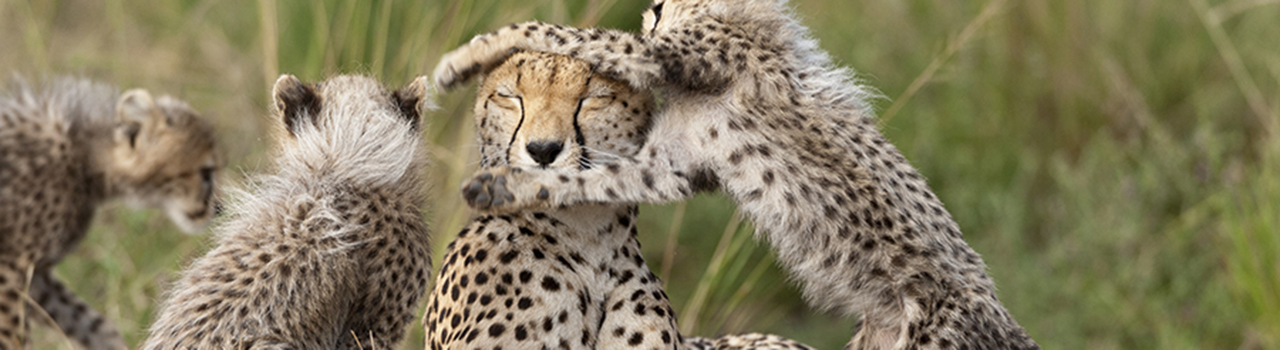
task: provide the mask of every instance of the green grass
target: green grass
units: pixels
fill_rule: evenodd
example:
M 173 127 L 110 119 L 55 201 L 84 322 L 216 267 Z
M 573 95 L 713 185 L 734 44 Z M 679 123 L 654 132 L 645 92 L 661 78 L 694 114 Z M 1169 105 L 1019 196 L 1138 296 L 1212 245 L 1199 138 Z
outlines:
M 793 0 L 806 25 L 841 64 L 853 67 L 891 99 L 878 102 L 886 134 L 924 174 L 988 265 L 1009 310 L 1045 348 L 1127 349 L 1132 348 L 1280 348 L 1280 119 L 1280 26 L 1280 2 L 1272 0 L 1101 0 L 885 1 Z M 439 56 L 474 35 L 507 23 L 535 18 L 551 22 L 636 29 L 644 1 L 458 0 L 425 1 L 178 1 L 0 0 L 0 74 L 82 74 L 128 87 L 142 87 L 179 94 L 215 121 L 230 164 L 229 180 L 261 168 L 268 145 L 267 91 L 278 73 L 291 73 L 310 81 L 346 72 L 372 74 L 394 87 L 430 70 Z M 663 272 L 683 329 L 699 335 L 752 331 L 779 333 L 825 349 L 837 349 L 848 340 L 853 321 L 809 311 L 774 265 L 767 248 L 750 239 L 749 223 L 735 224 L 733 205 L 723 197 L 708 195 L 686 203 L 642 208 L 641 238 L 650 267 Z M 103 209 L 87 241 L 59 267 L 58 274 L 120 327 L 132 344 L 142 340 L 160 294 L 184 264 L 210 247 L 208 235 L 182 236 L 158 213 L 113 206 Z M 474 168 L 469 90 L 440 97 L 443 110 L 430 116 L 434 188 L 430 219 L 437 233 L 437 254 L 468 217 L 455 188 Z M 62 346 L 56 332 L 44 330 L 39 348 Z M 406 349 L 421 349 L 421 325 L 415 325 Z

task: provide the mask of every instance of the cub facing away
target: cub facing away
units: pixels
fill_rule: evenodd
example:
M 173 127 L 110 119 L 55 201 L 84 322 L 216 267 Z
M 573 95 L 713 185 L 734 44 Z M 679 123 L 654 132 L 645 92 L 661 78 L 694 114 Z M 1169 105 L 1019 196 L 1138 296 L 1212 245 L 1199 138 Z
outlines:
M 120 197 L 137 206 L 163 208 L 173 222 L 188 233 L 201 231 L 215 213 L 214 177 L 221 165 L 213 128 L 185 103 L 165 95 L 154 99 L 147 91 L 138 89 L 119 94 L 113 87 L 84 80 L 61 77 L 37 88 L 16 77 L 8 90 L 0 98 L 0 349 L 22 349 L 28 323 L 39 313 L 47 314 L 61 331 L 82 346 L 91 349 L 122 349 L 126 346 L 117 328 L 75 295 L 51 273 L 54 266 L 81 241 L 88 230 L 97 205 Z M 38 311 L 24 305 L 28 297 L 41 307 Z
M 430 268 L 428 233 L 421 211 L 425 203 L 422 176 L 427 161 L 420 130 L 422 108 L 429 103 L 425 80 L 421 78 L 403 89 L 389 93 L 372 79 L 356 76 L 338 76 L 316 84 L 306 84 L 287 74 L 278 80 L 273 91 L 277 120 L 284 130 L 279 133 L 274 172 L 257 176 L 249 189 L 238 192 L 228 209 L 229 219 L 217 228 L 217 246 L 190 266 L 169 293 L 143 349 L 228 348 L 269 349 L 392 349 L 403 338 L 404 328 L 425 291 Z

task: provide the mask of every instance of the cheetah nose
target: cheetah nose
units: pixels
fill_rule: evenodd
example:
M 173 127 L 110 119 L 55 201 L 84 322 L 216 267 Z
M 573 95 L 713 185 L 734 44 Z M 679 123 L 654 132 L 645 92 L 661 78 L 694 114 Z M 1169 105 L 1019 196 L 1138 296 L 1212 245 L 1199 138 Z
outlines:
M 553 162 L 563 148 L 563 142 L 559 141 L 536 141 L 528 143 L 526 147 L 527 151 L 533 159 L 540 165 L 545 166 Z

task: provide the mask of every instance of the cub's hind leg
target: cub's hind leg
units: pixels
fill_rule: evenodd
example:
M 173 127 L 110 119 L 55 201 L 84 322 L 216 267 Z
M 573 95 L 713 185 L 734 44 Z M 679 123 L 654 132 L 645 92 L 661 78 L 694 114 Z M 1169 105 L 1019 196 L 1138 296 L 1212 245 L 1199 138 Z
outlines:
M 79 298 L 60 281 L 47 272 L 33 274 L 29 294 L 52 319 L 57 327 L 69 338 L 74 340 L 86 349 L 92 350 L 103 349 L 127 349 L 125 342 L 119 331 L 101 314 Z
M 28 313 L 26 309 L 24 296 L 27 290 L 27 271 L 31 268 L 30 260 L 16 255 L 11 255 L 6 252 L 0 251 L 0 350 L 15 350 L 22 349 L 27 333 L 25 325 Z

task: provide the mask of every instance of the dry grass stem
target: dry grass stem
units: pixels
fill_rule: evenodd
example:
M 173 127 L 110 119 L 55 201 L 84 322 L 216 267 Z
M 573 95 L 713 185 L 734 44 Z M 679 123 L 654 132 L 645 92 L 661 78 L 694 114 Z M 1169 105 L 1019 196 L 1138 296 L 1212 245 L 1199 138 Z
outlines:
M 957 37 L 948 44 L 943 53 L 935 57 L 920 75 L 915 78 L 905 91 L 896 98 L 893 103 L 881 117 L 878 123 L 882 127 L 888 123 L 923 86 L 931 80 L 934 75 L 955 53 L 961 49 L 978 30 L 1002 9 L 1007 0 L 991 0 L 984 8 L 960 33 Z

